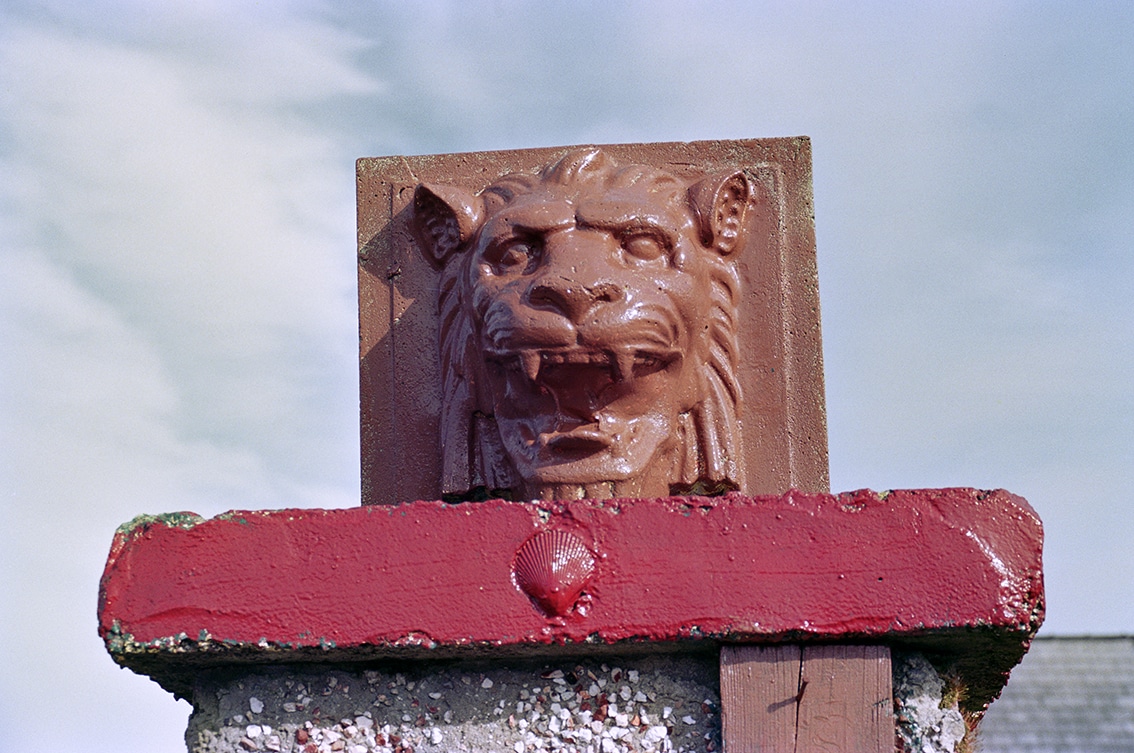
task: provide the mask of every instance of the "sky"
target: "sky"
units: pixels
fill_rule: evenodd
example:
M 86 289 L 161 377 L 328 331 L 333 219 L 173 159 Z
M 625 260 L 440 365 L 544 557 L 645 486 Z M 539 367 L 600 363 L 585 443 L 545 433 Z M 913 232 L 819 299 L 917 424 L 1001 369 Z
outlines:
M 582 144 L 806 135 L 811 136 L 833 490 L 966 486 L 1008 489 L 1027 498 L 1045 521 L 1048 635 L 1134 633 L 1134 507 L 1128 499 L 1134 484 L 1134 253 L 1134 6 L 1124 3 L 415 2 L 7 1 L 0 8 L 0 486 L 0 751 L 178 751 L 189 708 L 143 677 L 118 669 L 100 645 L 95 620 L 98 581 L 115 528 L 140 513 L 357 505 L 359 487 L 354 175 L 356 157 Z

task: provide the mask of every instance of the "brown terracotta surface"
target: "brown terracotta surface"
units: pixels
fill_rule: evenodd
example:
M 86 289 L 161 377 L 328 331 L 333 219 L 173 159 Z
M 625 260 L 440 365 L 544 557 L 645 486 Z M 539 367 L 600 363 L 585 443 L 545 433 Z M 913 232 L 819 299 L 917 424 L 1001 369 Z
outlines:
M 513 425 L 536 425 L 540 403 L 535 390 L 512 401 L 496 401 L 461 424 L 446 416 L 438 322 L 439 290 L 449 255 L 466 253 L 476 244 L 479 228 L 493 214 L 476 194 L 509 172 L 533 176 L 579 148 L 563 148 L 413 157 L 364 158 L 358 161 L 358 204 L 363 503 L 376 504 L 459 495 L 478 485 L 500 487 L 481 475 L 471 449 L 467 463 L 452 447 L 474 431 L 489 411 L 514 413 Z M 686 471 L 682 478 L 734 486 L 747 493 L 772 493 L 791 487 L 812 491 L 827 490 L 827 455 L 810 176 L 810 147 L 807 138 L 604 146 L 601 152 L 619 165 L 646 165 L 671 175 L 690 189 L 688 209 L 695 222 L 704 208 L 729 209 L 720 197 L 743 183 L 749 192 L 739 229 L 701 223 L 701 253 L 725 254 L 738 279 L 736 368 L 740 395 L 736 420 L 725 429 L 742 437 L 740 458 L 727 458 L 735 466 L 716 473 Z M 525 366 L 545 391 L 559 389 L 555 400 L 577 414 L 580 397 L 595 394 L 586 382 L 597 378 L 574 361 L 606 357 L 614 392 L 624 395 L 650 382 L 636 377 L 625 390 L 620 375 L 636 368 L 631 355 L 618 365 L 618 345 L 580 329 L 580 340 L 599 342 L 586 352 L 550 352 L 551 359 L 576 369 L 556 383 L 537 370 L 535 354 Z M 514 496 L 654 496 L 668 492 L 656 474 L 641 481 L 582 486 L 575 492 L 526 480 L 512 484 Z M 622 280 L 607 267 L 587 262 L 580 282 L 593 289 L 621 290 Z M 601 444 L 583 429 L 564 428 L 561 415 L 539 426 L 576 451 L 583 440 Z M 445 247 L 420 219 L 438 206 L 462 248 Z M 664 391 L 630 394 L 638 404 L 673 402 L 665 415 L 690 409 L 689 400 Z M 575 310 L 559 291 L 545 284 L 537 309 Z M 663 451 L 642 454 L 641 466 L 653 470 L 665 464 Z M 611 244 L 610 236 L 584 235 L 581 223 L 569 229 L 580 241 Z M 558 236 L 540 236 L 555 253 L 578 254 L 580 245 L 556 246 Z M 566 199 L 610 206 L 611 200 L 574 192 Z M 595 482 L 610 482 L 608 466 L 592 463 Z M 493 386 L 487 371 L 474 377 L 480 389 Z M 638 191 L 648 210 L 655 196 Z M 537 353 L 547 362 L 550 348 L 543 344 Z M 442 454 L 442 435 L 451 451 Z M 740 236 L 733 249 L 730 234 Z

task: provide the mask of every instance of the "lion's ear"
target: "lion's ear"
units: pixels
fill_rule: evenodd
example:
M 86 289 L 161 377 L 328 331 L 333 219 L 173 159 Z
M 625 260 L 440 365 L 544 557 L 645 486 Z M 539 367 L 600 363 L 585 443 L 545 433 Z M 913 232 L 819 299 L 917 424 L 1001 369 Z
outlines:
M 713 175 L 691 186 L 688 191 L 689 199 L 696 213 L 702 243 L 724 255 L 730 254 L 737 248 L 751 194 L 750 182 L 742 171 Z
M 439 185 L 419 184 L 415 191 L 413 201 L 413 226 L 430 261 L 438 267 L 443 267 L 453 253 L 471 239 L 483 221 L 483 202 L 479 197 L 457 187 Z

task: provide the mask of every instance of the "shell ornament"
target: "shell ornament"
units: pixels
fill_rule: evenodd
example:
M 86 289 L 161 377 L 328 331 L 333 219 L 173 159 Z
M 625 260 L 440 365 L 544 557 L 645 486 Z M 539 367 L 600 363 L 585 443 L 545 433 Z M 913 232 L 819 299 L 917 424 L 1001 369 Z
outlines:
M 584 542 L 576 535 L 562 530 L 545 530 L 534 535 L 521 546 L 513 559 L 512 572 L 515 584 L 537 604 L 549 616 L 560 617 L 568 613 L 576 603 L 594 572 L 595 558 Z

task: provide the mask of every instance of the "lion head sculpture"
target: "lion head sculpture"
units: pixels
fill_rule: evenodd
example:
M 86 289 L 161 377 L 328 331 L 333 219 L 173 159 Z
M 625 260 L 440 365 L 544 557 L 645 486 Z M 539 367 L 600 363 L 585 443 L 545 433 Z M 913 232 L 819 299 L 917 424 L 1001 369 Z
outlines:
M 441 426 L 443 491 L 458 495 L 480 488 L 525 499 L 554 499 L 659 496 L 743 487 L 736 325 L 740 285 L 735 260 L 742 238 L 751 186 L 743 172 L 714 175 L 690 185 L 668 173 L 643 165 L 619 165 L 601 149 L 576 149 L 537 174 L 507 174 L 477 194 L 462 188 L 422 184 L 415 189 L 412 223 L 425 254 L 440 271 L 439 323 L 443 400 Z

